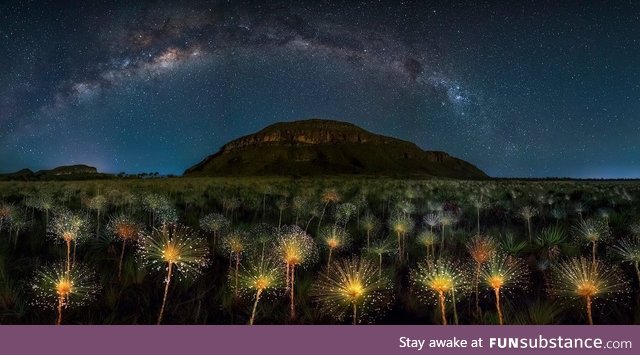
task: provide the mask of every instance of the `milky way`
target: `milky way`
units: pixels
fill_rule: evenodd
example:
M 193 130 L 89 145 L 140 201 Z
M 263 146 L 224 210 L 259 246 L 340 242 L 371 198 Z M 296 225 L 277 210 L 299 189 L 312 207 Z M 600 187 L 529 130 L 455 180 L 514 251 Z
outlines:
M 155 171 L 178 174 L 230 140 L 275 122 L 317 117 L 347 120 L 371 131 L 412 141 L 425 149 L 442 150 L 472 162 L 492 176 L 640 177 L 640 73 L 640 51 L 637 4 L 626 2 L 609 6 L 572 7 L 551 2 L 497 6 L 490 3 L 420 2 L 364 2 L 312 1 L 246 2 L 153 2 L 72 5 L 59 2 L 0 4 L 0 43 L 7 53 L 0 58 L 0 124 L 0 173 L 27 167 L 37 169 L 82 162 L 110 172 Z

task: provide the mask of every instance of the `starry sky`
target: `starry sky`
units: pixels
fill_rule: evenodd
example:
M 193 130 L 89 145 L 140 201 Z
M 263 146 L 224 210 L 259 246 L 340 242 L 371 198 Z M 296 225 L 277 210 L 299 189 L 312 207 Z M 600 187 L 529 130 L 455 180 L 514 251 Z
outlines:
M 0 173 L 27 168 L 34 170 L 70 164 L 88 164 L 106 172 L 180 174 L 228 141 L 256 131 L 271 123 L 317 117 L 349 121 L 373 132 L 409 140 L 428 150 L 442 150 L 468 161 L 495 177 L 640 177 L 640 1 L 610 1 L 259 1 L 105 1 L 1 1 L 0 13 Z

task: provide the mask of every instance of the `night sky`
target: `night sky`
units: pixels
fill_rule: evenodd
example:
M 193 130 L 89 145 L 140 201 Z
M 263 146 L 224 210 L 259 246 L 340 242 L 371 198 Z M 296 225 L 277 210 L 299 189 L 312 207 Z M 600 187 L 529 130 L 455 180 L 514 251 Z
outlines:
M 121 1 L 98 4 L 93 1 L 1 1 L 0 10 L 0 172 L 11 172 L 24 168 L 39 169 L 83 163 L 107 172 L 180 174 L 230 140 L 254 132 L 274 122 L 318 117 L 349 121 L 371 131 L 412 141 L 427 150 L 442 150 L 473 163 L 491 176 L 543 177 L 552 176 L 591 177 L 640 177 L 640 1 L 491 1 L 424 1 L 344 1 L 194 2 Z

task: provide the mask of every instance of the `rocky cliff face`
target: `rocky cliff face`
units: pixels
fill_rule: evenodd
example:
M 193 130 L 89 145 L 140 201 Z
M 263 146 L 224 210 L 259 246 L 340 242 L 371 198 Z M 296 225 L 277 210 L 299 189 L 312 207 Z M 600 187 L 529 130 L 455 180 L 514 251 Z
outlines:
M 300 121 L 285 124 L 279 123 L 268 127 L 255 134 L 250 135 L 239 138 L 223 146 L 222 151 L 229 152 L 248 147 L 263 145 L 293 145 L 316 144 L 361 144 L 365 143 L 376 144 L 388 144 L 393 143 L 398 140 L 392 138 L 375 135 L 349 123 L 316 119 Z
M 28 169 L 23 169 L 17 172 L 8 174 L 0 174 L 0 180 L 24 180 L 26 181 L 35 180 L 86 179 L 102 177 L 108 177 L 108 174 L 100 174 L 95 167 L 84 165 L 73 165 L 71 166 L 62 166 L 49 170 L 41 170 L 34 172 Z
M 37 172 L 40 173 L 44 173 L 53 175 L 58 176 L 64 175 L 85 174 L 97 174 L 98 172 L 96 168 L 85 165 L 74 165 L 72 166 L 63 166 L 55 168 L 51 170 Z
M 256 133 L 236 139 L 226 144 L 216 153 L 186 171 L 184 175 L 324 175 L 347 174 L 380 175 L 422 175 L 463 178 L 485 178 L 485 174 L 471 164 L 440 151 L 424 151 L 414 144 L 394 138 L 374 134 L 350 123 L 318 119 L 273 124 Z

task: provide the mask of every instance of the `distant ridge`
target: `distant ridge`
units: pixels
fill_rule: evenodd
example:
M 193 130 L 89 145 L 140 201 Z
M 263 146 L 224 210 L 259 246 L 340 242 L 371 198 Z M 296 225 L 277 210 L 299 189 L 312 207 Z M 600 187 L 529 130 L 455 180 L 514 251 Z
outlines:
M 44 180 L 63 180 L 86 179 L 94 179 L 110 177 L 113 175 L 107 174 L 99 173 L 95 167 L 80 164 L 78 165 L 62 166 L 47 170 L 41 170 L 34 172 L 29 169 L 23 169 L 14 173 L 4 174 L 0 174 L 0 180 L 21 180 L 25 181 Z
M 217 152 L 185 171 L 184 176 L 313 176 L 336 175 L 409 176 L 444 177 L 462 179 L 483 179 L 488 177 L 484 172 L 468 162 L 451 156 L 442 151 L 424 151 L 413 143 L 394 138 L 371 133 L 353 124 L 339 121 L 319 119 L 310 119 L 298 121 L 278 123 L 268 126 L 257 133 L 238 138 L 226 144 Z

